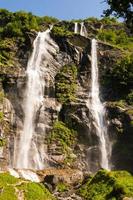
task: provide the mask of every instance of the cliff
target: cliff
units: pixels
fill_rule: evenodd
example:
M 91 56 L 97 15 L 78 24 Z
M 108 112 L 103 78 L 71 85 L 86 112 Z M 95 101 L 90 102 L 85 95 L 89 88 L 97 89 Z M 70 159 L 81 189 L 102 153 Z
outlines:
M 45 153 L 45 168 L 62 169 L 66 168 L 80 170 L 84 175 L 87 173 L 93 173 L 101 168 L 100 159 L 100 153 L 98 145 L 99 141 L 96 132 L 93 117 L 87 102 L 90 98 L 91 78 L 91 42 L 92 38 L 96 38 L 98 42 L 98 61 L 100 89 L 100 97 L 106 108 L 106 123 L 108 130 L 108 135 L 110 143 L 111 153 L 109 160 L 112 170 L 126 170 L 133 172 L 132 166 L 133 164 L 132 152 L 133 148 L 132 136 L 133 128 L 133 63 L 132 55 L 133 43 L 133 37 L 122 23 L 118 23 L 113 19 L 105 19 L 101 20 L 93 19 L 88 19 L 84 20 L 84 25 L 86 31 L 84 37 L 78 33 L 74 33 L 75 21 L 68 22 L 64 21 L 59 23 L 57 19 L 49 18 L 40 18 L 21 12 L 15 13 L 11 13 L 7 11 L 1 11 L 0 16 L 0 22 L 2 22 L 0 36 L 1 40 L 0 45 L 0 142 L 0 166 L 1 170 L 7 170 L 9 166 L 15 168 L 16 164 L 16 158 L 20 157 L 17 153 L 19 148 L 17 141 L 19 140 L 22 132 L 24 120 L 24 105 L 25 91 L 27 82 L 26 69 L 27 63 L 32 51 L 33 42 L 36 36 L 38 31 L 44 31 L 48 28 L 50 24 L 54 24 L 50 36 L 57 46 L 55 54 L 49 50 L 51 58 L 49 63 L 47 63 L 47 72 L 44 71 L 45 59 L 43 57 L 42 66 L 43 79 L 45 80 L 44 100 L 38 111 L 34 122 L 37 141 L 37 146 L 40 152 L 42 148 Z M 81 27 L 80 21 L 77 21 L 79 31 Z

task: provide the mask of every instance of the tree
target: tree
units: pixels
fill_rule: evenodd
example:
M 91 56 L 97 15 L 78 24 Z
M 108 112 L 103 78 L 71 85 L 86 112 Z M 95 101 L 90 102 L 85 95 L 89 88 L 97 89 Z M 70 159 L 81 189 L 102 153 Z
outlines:
M 133 33 L 133 0 L 105 0 L 108 4 L 109 5 L 109 9 L 105 10 L 104 12 L 105 16 L 110 16 L 108 15 L 114 14 L 116 16 L 124 18 L 126 23 L 127 23 L 128 26 L 131 30 Z

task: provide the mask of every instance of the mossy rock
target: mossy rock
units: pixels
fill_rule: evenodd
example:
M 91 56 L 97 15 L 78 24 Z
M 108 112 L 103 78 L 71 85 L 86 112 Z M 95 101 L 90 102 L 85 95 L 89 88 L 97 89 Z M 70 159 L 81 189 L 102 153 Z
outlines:
M 67 151 L 68 147 L 70 147 L 75 143 L 76 139 L 77 136 L 76 131 L 72 130 L 74 129 L 69 129 L 66 125 L 66 124 L 61 121 L 56 121 L 53 126 L 52 132 L 51 133 L 48 139 L 49 140 L 49 144 L 50 143 L 58 141 L 62 147 L 62 152 L 66 153 L 65 152 Z
M 125 197 L 133 197 L 133 176 L 129 173 L 125 171 L 112 171 L 112 172 L 104 170 L 101 170 L 98 172 L 91 178 L 79 189 L 78 193 L 87 200 L 105 200 L 103 199 L 110 200 L 121 200 Z
M 12 176 L 7 173 L 3 174 L 0 174 L 0 200 L 18 200 L 18 196 L 21 193 L 25 200 L 55 200 L 55 199 L 45 187 L 41 184 L 31 182 L 22 180 L 23 179 L 18 179 Z
M 58 72 L 55 78 L 55 94 L 58 101 L 64 104 L 67 104 L 71 102 L 76 100 L 76 96 L 77 82 L 77 67 L 74 65 L 66 65 L 62 67 L 59 73 Z

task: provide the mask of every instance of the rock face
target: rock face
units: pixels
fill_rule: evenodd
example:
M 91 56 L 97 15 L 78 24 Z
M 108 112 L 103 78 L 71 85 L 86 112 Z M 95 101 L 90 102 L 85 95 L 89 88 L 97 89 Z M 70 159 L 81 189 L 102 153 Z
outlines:
M 49 76 L 46 80 L 45 92 L 44 96 L 45 100 L 39 110 L 36 117 L 35 126 L 36 134 L 40 135 L 40 141 L 43 141 L 45 145 L 46 158 L 45 163 L 46 167 L 63 167 L 76 168 L 84 172 L 88 170 L 91 172 L 95 172 L 101 167 L 99 161 L 99 152 L 97 148 L 98 139 L 94 129 L 92 115 L 86 103 L 89 98 L 89 94 L 91 85 L 91 39 L 83 37 L 79 35 L 65 36 L 58 36 L 51 32 L 51 36 L 58 46 L 59 48 L 55 55 L 51 55 L 53 61 L 47 66 L 49 70 Z M 5 141 L 0 149 L 0 168 L 5 169 L 9 166 L 13 166 L 15 155 L 18 151 L 14 147 L 20 136 L 23 127 L 24 117 L 23 106 L 24 94 L 27 80 L 25 71 L 28 58 L 29 52 L 18 49 L 18 58 L 15 66 L 17 70 L 12 74 L 12 70 L 6 73 L 1 71 L 1 91 L 5 94 L 2 98 L 2 102 L 0 106 L 0 110 L 3 114 L 0 130 L 0 140 Z M 107 72 L 121 55 L 121 51 L 118 49 L 99 41 L 98 44 L 98 52 L 99 68 L 101 88 L 101 98 L 105 102 L 107 109 L 108 132 L 111 145 L 112 143 L 112 156 L 110 159 L 113 169 L 127 169 L 132 171 L 131 167 L 133 163 L 132 156 L 128 154 L 128 158 L 125 153 L 127 149 L 131 154 L 133 146 L 130 141 L 131 137 L 132 128 L 131 124 L 132 118 L 129 110 L 132 110 L 132 108 L 125 111 L 121 110 L 116 106 L 108 103 L 112 98 L 111 88 L 106 87 L 106 85 L 102 84 L 103 79 Z M 76 66 L 77 71 L 75 95 L 75 99 L 66 103 L 59 101 L 56 94 L 57 92 L 56 83 L 56 77 L 64 66 L 72 66 L 72 65 Z M 54 140 L 51 134 L 55 121 L 61 121 L 71 130 L 75 130 L 75 136 L 71 138 L 74 142 L 66 142 L 57 141 L 58 137 L 54 135 Z M 128 148 L 128 144 L 126 144 L 126 149 L 124 153 L 117 147 L 126 141 L 132 145 Z M 93 153 L 91 158 L 88 157 L 88 151 L 90 148 Z M 71 74 L 66 75 L 71 85 L 71 77 L 70 79 Z M 122 129 L 124 131 L 124 136 L 119 135 Z M 19 59 L 20 54 L 22 59 Z

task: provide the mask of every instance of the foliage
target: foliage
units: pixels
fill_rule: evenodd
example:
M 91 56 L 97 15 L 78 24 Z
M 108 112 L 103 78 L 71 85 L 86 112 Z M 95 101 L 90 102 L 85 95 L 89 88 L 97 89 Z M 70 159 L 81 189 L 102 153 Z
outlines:
M 2 138 L 0 138 L 0 147 L 2 147 L 6 144 L 6 140 Z
M 32 13 L 27 13 L 23 11 L 21 11 L 14 13 L 9 12 L 5 10 L 0 10 L 0 23 L 2 20 L 3 27 L 2 25 L 3 30 L 1 32 L 1 36 L 4 37 L 12 38 L 13 37 L 18 37 L 20 40 L 20 38 L 25 36 L 25 33 L 33 29 L 35 30 L 39 30 L 39 27 L 37 21 L 37 17 L 33 16 Z
M 115 25 L 120 24 L 120 21 L 119 23 L 115 17 L 104 17 L 101 19 L 100 19 L 93 17 L 88 17 L 90 18 L 86 18 L 84 21 L 89 23 L 98 24 L 96 23 L 101 23 L 105 25 L 112 25 L 117 24 Z
M 56 121 L 53 126 L 53 131 L 52 129 L 51 135 L 49 139 L 50 139 L 50 142 L 55 141 L 57 141 L 61 143 L 64 148 L 68 146 L 70 146 L 74 143 L 76 135 L 76 133 L 72 128 L 71 130 L 65 125 L 66 124 L 60 121 Z
M 128 26 L 131 28 L 131 32 L 133 29 L 132 30 L 133 24 L 133 10 L 132 12 L 133 5 L 133 1 L 131 0 L 106 0 L 107 4 L 108 2 L 109 7 L 110 8 L 105 11 L 104 12 L 105 15 L 108 16 L 112 14 L 114 14 L 116 16 L 125 18 Z
M 87 18 L 83 21 L 88 22 L 96 23 L 99 22 L 99 19 L 94 17 L 90 17 L 88 18 Z
M 77 85 L 76 81 L 77 75 L 77 69 L 75 65 L 71 65 L 67 66 L 66 65 L 62 67 L 60 71 L 56 76 L 55 78 L 55 82 L 56 96 L 58 101 L 64 104 L 68 104 L 69 102 L 77 100 L 76 99 L 76 91 Z
M 68 30 L 66 26 L 54 26 L 52 30 L 52 33 L 56 36 L 62 36 L 60 37 L 68 36 L 72 36 L 73 34 L 73 32 L 69 31 Z
M 96 173 L 96 174 L 93 178 L 88 180 L 88 182 L 83 185 L 79 190 L 79 194 L 86 199 L 97 200 L 101 200 L 106 199 L 110 200 L 111 199 L 123 199 L 123 197 L 132 197 L 133 195 L 133 179 L 132 175 L 125 171 L 116 171 L 109 172 L 105 170 L 100 170 L 100 171 Z
M 121 23 L 117 21 L 117 18 L 113 17 L 104 17 L 99 21 L 103 23 L 103 24 L 112 25 L 116 24 L 116 25 Z
M 126 101 L 127 99 L 128 104 L 133 105 L 133 89 L 127 96 Z
M 69 189 L 68 185 L 67 185 L 64 183 L 61 182 L 57 184 L 56 189 L 58 192 L 64 192 L 68 190 Z
M 124 29 L 117 30 L 116 28 L 116 30 L 112 29 L 103 29 L 99 30 L 97 37 L 99 39 L 105 42 L 107 42 L 114 45 L 122 48 L 126 50 L 127 50 L 127 48 L 132 51 L 133 47 L 133 37 L 129 37 Z
M 14 63 L 12 57 L 15 56 L 14 51 L 14 42 L 13 40 L 8 38 L 7 40 L 7 38 L 3 40 L 0 42 L 0 66 L 13 66 Z
M 28 48 L 30 43 L 29 33 L 33 31 L 38 31 L 42 29 L 45 30 L 48 26 L 49 25 L 57 22 L 58 20 L 55 18 L 46 16 L 44 17 L 40 17 L 32 15 L 32 13 L 28 13 L 24 11 L 21 11 L 13 13 L 8 11 L 4 9 L 0 9 L 0 25 L 1 23 L 0 32 L 0 67 L 4 67 L 4 71 L 6 66 L 7 67 L 11 67 L 10 68 L 14 66 L 15 61 L 17 52 L 17 49 L 20 48 L 26 49 L 28 45 Z M 7 71 L 7 69 L 6 67 L 6 71 Z
M 103 78 L 105 82 L 106 86 L 110 87 L 110 84 L 112 88 L 114 93 L 115 94 L 119 95 L 120 99 L 121 97 L 126 100 L 127 96 L 130 92 L 133 86 L 133 59 L 132 55 L 128 54 L 126 55 L 125 55 L 117 61 L 117 63 L 105 72 L 104 78 Z
M 132 55 L 130 56 L 124 57 L 122 60 L 118 61 L 116 65 L 114 67 L 112 71 L 112 74 L 111 74 L 114 81 L 117 82 L 117 86 L 121 87 L 122 88 L 126 87 L 126 89 L 128 89 L 132 88 L 133 84 L 132 86 L 133 82 L 132 83 L 133 79 L 133 59 Z
M 57 18 L 46 16 L 42 17 L 38 17 L 38 19 L 37 20 L 39 25 L 43 25 L 44 23 L 49 25 L 50 24 L 54 24 L 58 22 L 59 20 Z
M 66 124 L 61 121 L 55 121 L 55 123 L 54 123 L 52 131 L 48 138 L 48 140 L 49 146 L 54 143 L 55 145 L 56 143 L 59 148 L 58 151 L 58 153 L 64 154 L 64 158 L 63 162 L 65 165 L 65 167 L 68 163 L 70 165 L 74 160 L 74 159 L 71 153 L 72 153 L 72 149 L 74 146 L 76 142 L 77 138 L 77 132 L 75 130 L 68 128 Z
M 4 103 L 3 102 L 4 96 L 4 92 L 2 91 L 0 91 L 0 104 Z

